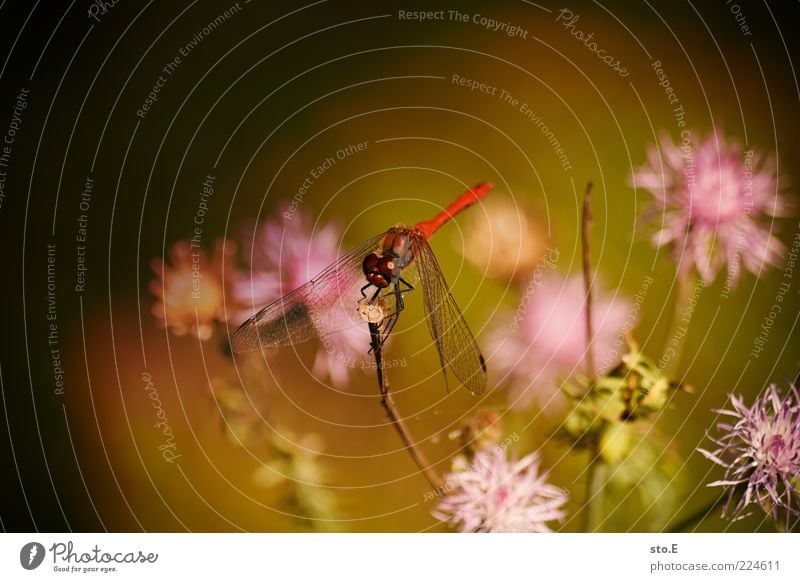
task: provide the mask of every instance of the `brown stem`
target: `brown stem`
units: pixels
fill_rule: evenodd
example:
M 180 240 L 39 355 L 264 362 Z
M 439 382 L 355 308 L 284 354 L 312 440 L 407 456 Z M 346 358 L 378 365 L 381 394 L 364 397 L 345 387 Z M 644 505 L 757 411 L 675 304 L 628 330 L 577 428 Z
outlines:
M 588 182 L 584 195 L 583 201 L 582 220 L 582 242 L 583 274 L 586 298 L 585 311 L 585 322 L 587 342 L 586 347 L 586 366 L 587 374 L 593 381 L 595 377 L 592 343 L 592 272 L 591 259 L 590 236 L 592 218 L 591 211 L 591 197 L 593 185 L 592 182 Z
M 379 324 L 369 323 L 372 350 L 375 357 L 379 387 L 382 398 L 381 403 L 386 411 L 393 426 L 405 445 L 409 454 L 435 490 L 444 491 L 444 481 L 428 462 L 422 451 L 418 449 L 412 440 L 409 432 L 397 413 L 392 399 L 389 393 L 388 382 L 384 373 L 382 355 L 381 337 Z
M 593 184 L 590 180 L 586 187 L 583 198 L 581 240 L 582 246 L 582 262 L 585 293 L 585 308 L 586 352 L 586 372 L 592 384 L 596 379 L 594 364 L 592 341 L 593 337 L 592 320 L 592 286 L 593 278 L 591 258 L 591 245 L 590 238 L 592 221 L 591 206 Z M 595 440 L 590 449 L 590 457 L 586 479 L 586 499 L 583 511 L 583 529 L 587 532 L 594 531 L 599 521 L 603 494 L 602 475 L 603 462 L 599 455 L 599 443 Z

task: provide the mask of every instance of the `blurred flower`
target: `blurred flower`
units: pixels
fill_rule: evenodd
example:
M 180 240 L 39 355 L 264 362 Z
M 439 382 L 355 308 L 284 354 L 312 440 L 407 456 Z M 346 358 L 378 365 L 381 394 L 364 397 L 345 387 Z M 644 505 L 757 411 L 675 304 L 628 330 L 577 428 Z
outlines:
M 492 408 L 485 408 L 479 410 L 456 430 L 452 431 L 448 435 L 450 439 L 459 441 L 464 453 L 470 458 L 478 451 L 497 446 L 503 438 L 503 420 L 499 410 Z
M 463 217 L 463 228 L 453 237 L 454 244 L 467 259 L 488 276 L 509 280 L 531 271 L 545 251 L 546 237 L 537 226 L 536 220 L 528 210 L 520 207 L 512 198 L 492 195 L 481 204 L 483 212 L 470 212 Z
M 652 237 L 653 244 L 658 247 L 670 245 L 681 276 L 686 277 L 694 264 L 704 281 L 710 283 L 723 265 L 727 263 L 729 288 L 737 283 L 741 262 L 750 271 L 759 275 L 763 265 L 776 266 L 785 247 L 770 234 L 772 217 L 785 216 L 789 209 L 780 193 L 781 182 L 776 175 L 776 162 L 773 156 L 766 157 L 752 150 L 744 151 L 736 141 L 726 140 L 722 134 L 711 134 L 698 145 L 689 137 L 681 144 L 673 143 L 666 133 L 661 139 L 660 147 L 653 145 L 648 148 L 648 163 L 632 174 L 628 181 L 631 186 L 648 190 L 656 200 L 645 216 L 661 218 L 660 230 Z
M 585 296 L 583 280 L 580 275 L 565 279 L 554 273 L 543 276 L 528 290 L 511 322 L 505 321 L 490 332 L 487 341 L 494 369 L 505 378 L 510 387 L 510 406 L 518 408 L 525 407 L 535 400 L 543 404 L 550 402 L 559 391 L 559 381 L 585 369 L 586 330 L 585 325 Z M 629 318 L 630 304 L 626 299 L 612 299 L 599 293 L 595 287 L 592 306 L 593 329 L 592 350 L 595 366 L 610 359 L 608 355 L 614 351 L 617 338 Z
M 217 241 L 210 262 L 202 248 L 188 241 L 179 241 L 173 245 L 169 252 L 171 265 L 159 259 L 153 259 L 152 269 L 158 277 L 150 283 L 150 289 L 156 299 L 152 309 L 153 314 L 161 325 L 166 327 L 179 336 L 190 332 L 201 340 L 207 340 L 212 336 L 215 322 L 224 320 L 223 305 L 224 290 L 223 281 L 230 280 L 225 274 L 232 269 L 235 246 L 231 241 Z
M 374 364 L 374 360 L 370 361 L 367 356 L 370 339 L 366 324 L 362 327 L 349 327 L 339 332 L 328 335 L 322 340 L 322 344 L 316 355 L 312 369 L 312 373 L 319 378 L 329 378 L 333 386 L 340 389 L 347 388 L 350 372 L 356 369 L 368 369 Z
M 264 446 L 265 422 L 263 416 L 259 413 L 256 403 L 252 400 L 249 394 L 245 393 L 238 382 L 230 380 L 224 377 L 214 377 L 210 384 L 211 394 L 216 403 L 224 425 L 226 435 L 231 444 L 245 448 Z
M 336 528 L 336 517 L 338 513 L 338 505 L 336 497 L 325 484 L 328 479 L 327 472 L 321 462 L 321 453 L 324 447 L 322 438 L 315 434 L 307 434 L 299 438 L 290 431 L 279 429 L 270 433 L 271 439 L 272 457 L 256 469 L 253 475 L 254 482 L 264 488 L 287 487 L 285 502 L 289 511 L 300 520 L 299 529 L 307 529 L 315 531 L 330 531 Z
M 268 219 L 247 236 L 243 249 L 244 261 L 249 269 L 235 273 L 232 294 L 236 307 L 231 321 L 238 324 L 265 306 L 303 285 L 339 258 L 340 229 L 333 223 L 315 226 L 310 214 L 301 209 L 290 211 L 286 205 L 275 217 Z M 357 368 L 366 368 L 369 336 L 365 326 L 353 327 L 323 337 L 312 368 L 312 373 L 319 379 L 329 378 L 334 387 L 343 388 L 347 386 L 351 371 Z M 350 317 L 355 321 L 356 298 L 353 298 L 353 314 L 342 313 L 342 317 Z
M 800 395 L 793 385 L 785 395 L 781 395 L 774 384 L 748 408 L 741 399 L 732 394 L 730 398 L 734 410 L 717 410 L 719 414 L 732 417 L 733 423 L 718 423 L 717 428 L 724 433 L 718 438 L 708 437 L 718 448 L 710 452 L 703 449 L 698 449 L 705 457 L 726 469 L 725 478 L 708 485 L 728 488 L 728 501 L 723 513 L 728 514 L 731 503 L 738 498 L 738 502 L 732 512 L 738 517 L 750 503 L 757 503 L 778 522 L 780 511 L 786 512 L 787 523 L 791 515 L 800 515 L 800 494 L 797 489 L 800 478 Z
M 495 447 L 477 452 L 471 464 L 446 476 L 446 490 L 450 492 L 439 504 L 434 515 L 439 519 L 459 528 L 461 532 L 551 532 L 546 522 L 563 519 L 565 512 L 561 507 L 567 502 L 567 492 L 546 482 L 547 474 L 539 475 L 540 455 L 535 452 L 518 461 L 513 458 L 507 461 L 504 447 Z
M 642 353 L 634 340 L 627 336 L 628 352 L 623 354 L 621 363 L 609 372 L 594 379 L 578 375 L 563 384 L 562 389 L 574 402 L 574 406 L 564 421 L 564 429 L 576 447 L 596 447 L 603 462 L 614 463 L 622 461 L 635 445 L 634 438 L 635 430 L 630 425 L 640 420 L 654 419 L 667 405 L 676 389 L 691 393 L 693 389 L 689 385 L 673 382 L 665 376 L 653 360 Z
M 248 269 L 236 273 L 232 294 L 240 311 L 233 313 L 234 323 L 240 323 L 263 307 L 301 286 L 338 259 L 340 229 L 332 223 L 319 227 L 314 225 L 310 214 L 300 209 L 291 212 L 287 206 L 278 209 L 277 217 L 270 218 L 245 234 L 242 247 L 244 263 Z

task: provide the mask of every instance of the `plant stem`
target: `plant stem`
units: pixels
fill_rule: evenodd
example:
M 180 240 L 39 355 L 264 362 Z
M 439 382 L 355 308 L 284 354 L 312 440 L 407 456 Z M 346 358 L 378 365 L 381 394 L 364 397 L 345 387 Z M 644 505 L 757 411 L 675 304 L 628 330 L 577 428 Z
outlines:
M 595 443 L 590 450 L 591 455 L 587 469 L 585 499 L 583 511 L 583 532 L 593 532 L 597 527 L 600 521 L 600 513 L 603 503 L 603 485 L 605 464 L 600 460 L 598 447 Z
M 375 357 L 377 374 L 381 396 L 381 403 L 386 411 L 393 426 L 405 445 L 409 454 L 435 490 L 439 491 L 444 490 L 444 481 L 428 462 L 422 451 L 418 449 L 412 440 L 410 434 L 397 413 L 392 399 L 389 393 L 388 382 L 384 373 L 383 366 L 381 338 L 379 323 L 369 323 L 372 350 Z
M 585 354 L 587 375 L 593 380 L 595 375 L 592 342 L 593 337 L 592 328 L 592 282 L 593 278 L 591 262 L 590 234 L 592 218 L 591 211 L 591 197 L 593 185 L 592 182 L 588 182 L 584 194 L 582 216 L 582 260 L 584 284 L 586 297 L 585 312 L 586 350 Z
M 591 243 L 590 239 L 592 222 L 591 205 L 593 184 L 590 180 L 587 184 L 583 197 L 581 238 L 582 248 L 582 263 L 585 292 L 585 328 L 586 338 L 585 355 L 586 373 L 592 387 L 596 379 L 596 371 L 594 365 L 592 339 L 593 341 L 592 310 L 592 290 L 593 276 L 591 258 Z M 598 523 L 602 506 L 603 488 L 601 484 L 604 465 L 599 455 L 599 444 L 595 438 L 590 450 L 590 458 L 587 468 L 586 495 L 583 513 L 583 521 L 584 531 L 593 531 Z

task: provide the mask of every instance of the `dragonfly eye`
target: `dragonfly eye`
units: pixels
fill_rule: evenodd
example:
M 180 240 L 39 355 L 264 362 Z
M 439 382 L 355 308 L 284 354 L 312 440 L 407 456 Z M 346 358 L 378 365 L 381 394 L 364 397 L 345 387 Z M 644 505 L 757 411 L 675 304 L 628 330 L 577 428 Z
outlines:
M 365 257 L 362 266 L 363 271 L 365 275 L 373 274 L 378 272 L 378 267 L 379 257 L 375 253 L 371 253 Z
M 399 277 L 400 273 L 400 269 L 394 257 L 388 256 L 384 256 L 379 259 L 377 263 L 377 270 L 385 279 L 390 280 Z

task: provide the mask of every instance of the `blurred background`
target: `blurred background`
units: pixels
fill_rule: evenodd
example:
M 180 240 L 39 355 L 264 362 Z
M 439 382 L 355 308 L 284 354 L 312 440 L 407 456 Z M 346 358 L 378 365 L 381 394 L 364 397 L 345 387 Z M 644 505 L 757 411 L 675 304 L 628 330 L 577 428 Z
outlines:
M 255 225 L 278 220 L 293 197 L 310 236 L 333 223 L 342 253 L 393 225 L 428 219 L 469 186 L 488 179 L 497 186 L 488 199 L 443 228 L 430 241 L 454 296 L 488 360 L 490 390 L 478 397 L 442 380 L 418 292 L 411 293 L 385 355 L 396 405 L 438 471 L 448 472 L 464 425 L 492 410 L 518 457 L 539 449 L 551 482 L 571 492 L 562 531 L 579 531 L 586 456 L 559 433 L 566 409 L 550 399 L 515 408 L 502 378 L 494 374 L 487 338 L 517 308 L 545 247 L 559 250 L 554 270 L 564 277 L 581 274 L 580 211 L 585 183 L 594 182 L 592 249 L 594 266 L 604 293 L 630 301 L 650 279 L 633 332 L 642 349 L 657 361 L 663 351 L 677 290 L 675 267 L 666 251 L 653 249 L 640 215 L 652 197 L 628 185 L 661 133 L 680 139 L 679 119 L 703 136 L 716 129 L 748 148 L 775 154 L 791 200 L 798 202 L 797 45 L 791 26 L 798 16 L 794 3 L 688 3 L 574 2 L 567 10 L 580 18 L 567 29 L 561 6 L 544 2 L 352 3 L 194 2 L 44 5 L 10 1 L 0 4 L 1 83 L 0 132 L 7 136 L 0 226 L 4 249 L 2 363 L 4 479 L 0 511 L 4 530 L 215 531 L 448 531 L 431 513 L 437 499 L 385 419 L 373 370 L 350 367 L 345 383 L 314 372 L 319 343 L 232 359 L 226 338 L 238 322 L 215 323 L 210 337 L 172 334 L 153 314 L 153 258 L 171 263 L 170 248 L 193 236 L 202 207 L 201 247 L 210 255 L 218 238 L 237 242 L 239 251 L 227 261 L 246 274 Z M 744 272 L 735 290 L 726 294 L 723 275 L 701 293 L 678 374 L 695 392 L 676 395 L 647 431 L 650 447 L 624 491 L 610 495 L 601 530 L 658 531 L 713 501 L 718 493 L 704 486 L 722 475 L 696 452 L 732 390 L 751 401 L 768 383 L 793 380 L 799 368 L 798 285 L 781 265 L 758 278 Z M 732 523 L 715 515 L 696 527 L 700 531 L 772 531 L 760 516 Z M 751 352 L 783 281 L 792 283 L 759 356 Z M 776 219 L 771 230 L 788 247 L 799 231 L 798 216 Z M 619 63 L 616 71 L 573 34 L 582 30 Z M 655 68 L 662 68 L 678 101 L 672 103 Z M 441 11 L 438 20 L 412 16 L 418 10 Z M 202 191 L 210 176 L 214 194 Z

